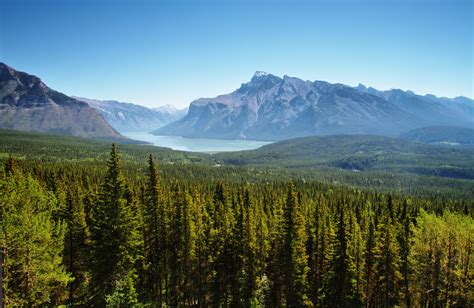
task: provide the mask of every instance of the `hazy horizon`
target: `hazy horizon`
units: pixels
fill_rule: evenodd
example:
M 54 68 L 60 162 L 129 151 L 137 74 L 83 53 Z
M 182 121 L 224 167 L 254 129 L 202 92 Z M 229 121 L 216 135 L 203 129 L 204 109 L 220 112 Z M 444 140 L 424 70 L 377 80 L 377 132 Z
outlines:
M 349 1 L 277 1 L 246 1 L 203 1 L 198 3 L 187 1 L 116 1 L 112 7 L 108 1 L 57 2 L 9 1 L 2 3 L 0 37 L 0 60 L 16 69 L 39 76 L 48 86 L 65 94 L 102 100 L 114 100 L 153 107 L 170 104 L 178 108 L 187 107 L 194 99 L 232 92 L 251 78 L 256 71 L 264 71 L 281 77 L 287 75 L 307 80 L 322 80 L 356 87 L 359 83 L 382 90 L 395 88 L 446 97 L 466 96 L 473 99 L 472 1 L 403 1 L 399 2 Z

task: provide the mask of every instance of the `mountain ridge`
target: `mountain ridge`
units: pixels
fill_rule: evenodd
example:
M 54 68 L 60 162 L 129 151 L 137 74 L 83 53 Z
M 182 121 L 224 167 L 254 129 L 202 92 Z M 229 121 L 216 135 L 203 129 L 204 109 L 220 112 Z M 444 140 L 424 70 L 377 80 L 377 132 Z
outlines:
M 333 84 L 323 81 L 307 81 L 286 75 L 281 78 L 272 74 L 257 71 L 249 82 L 243 84 L 235 91 L 212 98 L 201 98 L 191 102 L 188 113 L 184 118 L 159 129 L 152 133 L 160 135 L 175 135 L 187 137 L 195 137 L 231 139 L 279 140 L 314 135 L 348 134 L 380 134 L 388 136 L 395 136 L 403 132 L 419 127 L 434 125 L 448 125 L 454 123 L 474 127 L 474 104 L 466 103 L 447 102 L 441 98 L 423 98 L 413 93 L 400 90 L 385 92 L 363 86 L 352 87 L 338 83 Z
M 167 124 L 177 120 L 184 116 L 186 109 L 182 109 L 170 108 L 169 105 L 155 108 L 149 108 L 136 104 L 125 102 L 121 102 L 113 100 L 100 100 L 74 96 L 77 99 L 86 103 L 93 108 L 99 111 L 109 124 L 117 130 L 121 132 L 125 132 L 150 131 L 155 130 Z
M 92 138 L 125 140 L 129 139 L 120 134 L 104 120 L 100 114 L 85 103 L 77 100 L 50 88 L 38 77 L 24 72 L 18 71 L 4 63 L 0 63 L 0 128 L 4 128 L 25 131 L 36 131 Z

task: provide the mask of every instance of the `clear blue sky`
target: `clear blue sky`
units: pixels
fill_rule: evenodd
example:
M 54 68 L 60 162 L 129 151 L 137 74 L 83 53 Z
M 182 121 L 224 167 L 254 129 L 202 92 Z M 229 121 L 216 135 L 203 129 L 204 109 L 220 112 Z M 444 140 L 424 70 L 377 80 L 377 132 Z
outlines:
M 421 0 L 403 1 L 300 1 L 296 0 L 254 1 L 185 1 L 181 0 L 165 1 L 43 1 L 1 0 L 0 5 L 0 60 L 16 68 L 39 76 L 51 87 L 67 94 L 100 99 L 113 99 L 151 106 L 170 104 L 182 107 L 198 97 L 211 97 L 232 91 L 251 78 L 255 70 L 262 70 L 281 76 L 285 74 L 305 79 L 338 82 L 354 86 L 360 83 L 382 89 L 396 88 L 409 89 L 421 94 L 432 93 L 439 96 L 473 96 L 473 1 L 425 1 Z

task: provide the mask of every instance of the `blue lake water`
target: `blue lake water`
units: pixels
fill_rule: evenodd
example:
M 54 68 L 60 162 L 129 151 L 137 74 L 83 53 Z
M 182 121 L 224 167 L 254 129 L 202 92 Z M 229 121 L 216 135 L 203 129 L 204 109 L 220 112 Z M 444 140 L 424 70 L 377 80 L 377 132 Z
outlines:
M 196 152 L 215 152 L 236 151 L 256 149 L 264 145 L 272 143 L 273 142 L 246 140 L 224 140 L 218 139 L 196 138 L 188 138 L 176 136 L 158 136 L 150 134 L 146 132 L 122 132 L 120 133 L 132 139 L 149 142 L 157 146 L 170 148 L 176 150 Z

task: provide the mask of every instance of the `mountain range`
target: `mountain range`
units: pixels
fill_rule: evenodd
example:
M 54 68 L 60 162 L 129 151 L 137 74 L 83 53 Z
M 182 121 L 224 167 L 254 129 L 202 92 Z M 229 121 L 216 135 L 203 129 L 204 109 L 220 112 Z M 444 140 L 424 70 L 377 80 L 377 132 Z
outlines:
M 112 127 L 108 124 L 100 114 L 86 103 L 51 89 L 42 82 L 40 78 L 14 69 L 3 63 L 0 63 L 0 128 L 5 128 L 26 131 L 35 131 L 102 139 L 108 139 L 127 140 Z
M 152 131 L 172 122 L 180 119 L 186 115 L 188 109 L 177 109 L 173 106 L 169 105 L 151 109 L 146 107 L 130 103 L 119 102 L 112 100 L 100 100 L 78 97 L 73 97 L 79 100 L 85 102 L 94 109 L 98 110 L 108 123 L 117 130 L 121 132 L 147 132 Z
M 279 140 L 316 135 L 351 134 L 368 134 L 390 136 L 401 136 L 411 130 L 426 127 L 437 127 L 428 131 L 415 131 L 414 135 L 405 135 L 409 138 L 433 140 L 439 134 L 442 142 L 453 140 L 452 136 L 462 136 L 462 144 L 471 144 L 465 139 L 473 134 L 451 129 L 449 136 L 441 133 L 446 126 L 474 129 L 474 101 L 466 97 L 447 98 L 430 95 L 421 96 L 412 92 L 397 89 L 382 91 L 362 85 L 356 87 L 319 81 L 307 81 L 287 76 L 281 77 L 257 71 L 250 81 L 241 85 L 236 91 L 213 98 L 203 98 L 193 101 L 187 110 L 179 110 L 169 105 L 153 109 L 133 104 L 68 96 L 49 88 L 37 77 L 14 69 L 0 62 L 0 128 L 28 131 L 36 131 L 85 137 L 127 140 L 118 132 L 151 131 L 158 135 L 172 135 L 190 137 L 233 139 Z M 424 137 L 428 132 L 430 137 Z
M 410 91 L 395 90 L 381 91 L 361 85 L 354 87 L 320 81 L 305 81 L 298 78 L 286 76 L 282 78 L 263 72 L 256 72 L 251 81 L 243 84 L 236 91 L 213 98 L 203 98 L 193 101 L 186 116 L 155 131 L 156 135 L 172 135 L 192 137 L 235 139 L 278 140 L 315 135 L 348 134 L 372 134 L 395 136 L 412 129 L 426 126 L 443 125 L 453 125 L 474 128 L 474 102 L 470 99 L 463 97 L 451 99 L 438 97 L 431 95 L 420 96 Z

